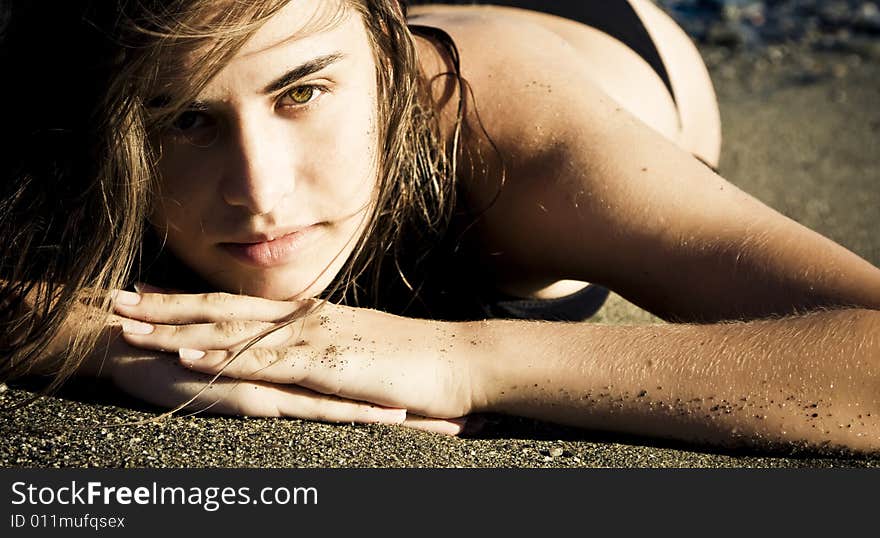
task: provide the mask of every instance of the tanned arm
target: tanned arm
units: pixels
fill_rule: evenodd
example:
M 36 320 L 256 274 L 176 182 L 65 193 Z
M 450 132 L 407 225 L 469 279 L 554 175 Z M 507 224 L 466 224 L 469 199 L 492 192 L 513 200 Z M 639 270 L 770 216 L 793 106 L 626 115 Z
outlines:
M 867 452 L 880 450 L 880 312 L 860 309 L 815 312 L 801 316 L 745 322 L 729 322 L 705 325 L 673 324 L 630 326 L 502 321 L 485 321 L 478 328 L 487 353 L 480 376 L 484 389 L 475 402 L 478 409 L 530 417 L 587 428 L 733 446 L 807 445 L 811 447 L 840 447 Z

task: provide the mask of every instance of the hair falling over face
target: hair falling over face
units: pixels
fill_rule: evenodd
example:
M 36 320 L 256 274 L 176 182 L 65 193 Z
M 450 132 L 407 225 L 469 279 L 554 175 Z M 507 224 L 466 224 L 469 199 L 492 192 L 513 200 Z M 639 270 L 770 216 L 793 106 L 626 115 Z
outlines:
M 50 11 L 25 0 L 13 0 L 2 7 L 5 30 L 0 33 L 0 67 L 12 83 L 2 85 L 3 102 L 13 104 L 5 121 L 11 140 L 0 162 L 0 301 L 0 382 L 38 371 L 33 365 L 43 363 L 39 371 L 54 376 L 45 391 L 53 391 L 72 374 L 95 346 L 110 312 L 110 290 L 126 288 L 138 275 L 144 234 L 157 184 L 156 163 L 161 151 L 153 135 L 171 122 L 265 22 L 292 0 L 122 0 L 118 2 L 69 1 Z M 404 8 L 398 0 L 340 0 L 336 10 L 354 10 L 364 21 L 377 68 L 378 176 L 374 208 L 353 252 L 323 297 L 372 306 L 378 299 L 381 268 L 398 268 L 400 279 L 411 287 L 397 260 L 405 233 L 420 238 L 416 245 L 407 244 L 407 257 L 420 258 L 411 248 L 428 248 L 447 228 L 454 208 L 456 159 L 462 107 L 452 142 L 442 139 L 428 81 L 424 80 Z M 47 352 L 71 314 L 89 311 L 62 349 L 45 368 Z M 156 107 L 150 100 L 160 93 L 174 97 Z M 451 41 L 443 43 L 454 58 L 458 56 Z M 330 19 L 322 16 L 317 30 Z M 460 82 L 457 71 L 449 74 Z

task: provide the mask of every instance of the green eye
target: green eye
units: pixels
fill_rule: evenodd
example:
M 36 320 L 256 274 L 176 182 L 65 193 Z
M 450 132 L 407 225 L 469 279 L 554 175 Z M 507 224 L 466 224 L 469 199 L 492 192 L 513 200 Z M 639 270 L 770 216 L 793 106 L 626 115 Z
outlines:
M 301 105 L 306 104 L 312 100 L 316 92 L 315 88 L 311 86 L 303 86 L 292 89 L 287 92 L 287 96 L 295 103 Z

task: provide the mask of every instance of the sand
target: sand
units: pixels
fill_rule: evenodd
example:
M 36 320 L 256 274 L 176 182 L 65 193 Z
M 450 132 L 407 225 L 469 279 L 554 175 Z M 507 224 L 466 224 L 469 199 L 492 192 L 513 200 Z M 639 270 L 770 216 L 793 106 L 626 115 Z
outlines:
M 470 438 L 451 438 L 391 426 L 333 425 L 294 420 L 215 417 L 176 417 L 156 425 L 116 427 L 112 425 L 152 417 L 158 412 L 93 382 L 81 383 L 57 397 L 44 398 L 25 409 L 0 415 L 0 466 L 65 467 L 854 467 L 880 467 L 880 458 L 845 458 L 796 453 L 726 452 L 647 439 L 569 429 L 517 418 L 491 416 L 482 432 Z M 880 221 L 880 136 L 880 61 L 839 54 L 816 54 L 802 50 L 766 49 L 752 55 L 704 48 L 720 98 L 725 142 L 721 170 L 726 178 L 786 215 L 831 238 L 876 265 L 880 265 L 880 237 L 876 223 Z M 593 321 L 650 323 L 658 320 L 614 294 Z M 0 404 L 10 405 L 31 393 L 17 385 L 0 395 Z

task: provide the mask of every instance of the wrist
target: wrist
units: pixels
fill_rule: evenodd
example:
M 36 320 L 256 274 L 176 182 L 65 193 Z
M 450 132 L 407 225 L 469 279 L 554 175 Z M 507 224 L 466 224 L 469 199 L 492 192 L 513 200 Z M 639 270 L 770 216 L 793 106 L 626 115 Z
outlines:
M 598 368 L 586 343 L 595 338 L 598 327 L 584 323 L 555 323 L 521 320 L 490 320 L 473 323 L 472 329 L 477 343 L 474 361 L 474 406 L 480 411 L 566 421 L 572 409 L 583 407 L 579 396 L 609 385 L 611 372 Z
M 503 412 L 505 399 L 511 396 L 509 388 L 512 365 L 507 361 L 513 357 L 508 356 L 504 346 L 505 339 L 502 335 L 507 324 L 516 323 L 503 320 L 482 320 L 465 323 L 468 352 L 467 364 L 469 368 L 471 413 Z

